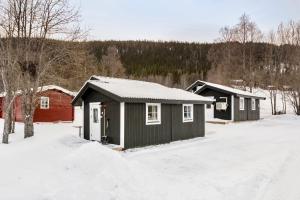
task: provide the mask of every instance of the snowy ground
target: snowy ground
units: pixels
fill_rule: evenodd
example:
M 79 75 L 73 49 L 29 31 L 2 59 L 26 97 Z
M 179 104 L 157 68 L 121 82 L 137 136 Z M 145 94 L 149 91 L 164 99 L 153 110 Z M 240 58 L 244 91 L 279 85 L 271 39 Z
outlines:
M 0 199 L 11 200 L 59 200 L 63 199 L 74 200 L 96 199 L 109 200 L 136 200 L 161 199 L 180 200 L 184 199 L 195 200 L 300 200 L 300 118 L 291 114 L 279 116 L 269 116 L 267 112 L 263 112 L 264 119 L 256 122 L 233 123 L 226 125 L 207 124 L 207 134 L 206 138 L 200 138 L 152 147 L 129 150 L 125 152 L 117 152 L 109 149 L 97 143 L 85 141 L 77 137 L 77 130 L 70 124 L 39 124 L 35 126 L 36 136 L 27 140 L 22 139 L 22 125 L 17 123 L 17 133 L 12 135 L 8 146 L 0 144 Z M 267 104 L 262 103 L 263 110 L 267 111 Z M 4 122 L 0 121 L 0 131 Z

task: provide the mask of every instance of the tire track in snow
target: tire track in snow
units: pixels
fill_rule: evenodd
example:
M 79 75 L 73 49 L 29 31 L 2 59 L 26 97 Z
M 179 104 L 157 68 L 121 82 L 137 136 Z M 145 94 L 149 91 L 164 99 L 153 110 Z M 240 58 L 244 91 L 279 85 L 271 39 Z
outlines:
M 260 200 L 295 200 L 300 199 L 300 175 L 299 171 L 300 167 L 300 156 L 298 152 L 298 155 L 294 153 L 287 159 L 285 163 L 280 170 L 275 176 L 273 180 L 266 185 L 259 199 Z

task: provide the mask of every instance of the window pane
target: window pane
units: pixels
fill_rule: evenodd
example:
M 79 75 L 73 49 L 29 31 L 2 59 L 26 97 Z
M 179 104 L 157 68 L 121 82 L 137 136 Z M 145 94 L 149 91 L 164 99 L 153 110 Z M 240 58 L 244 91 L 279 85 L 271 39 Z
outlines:
M 192 120 L 193 116 L 192 118 L 192 106 L 188 106 L 186 105 L 184 106 L 183 107 L 183 114 L 184 120 Z
M 99 109 L 95 108 L 93 110 L 93 121 L 94 123 L 98 123 L 99 121 L 98 114 L 98 110 Z
M 152 113 L 152 109 L 153 107 L 152 106 L 148 106 L 148 113 Z
M 157 106 L 152 106 L 152 110 L 153 112 L 157 112 L 157 108 L 158 110 Z
M 148 120 L 153 121 L 158 120 L 158 107 L 154 105 L 150 105 L 149 107 L 148 105 Z

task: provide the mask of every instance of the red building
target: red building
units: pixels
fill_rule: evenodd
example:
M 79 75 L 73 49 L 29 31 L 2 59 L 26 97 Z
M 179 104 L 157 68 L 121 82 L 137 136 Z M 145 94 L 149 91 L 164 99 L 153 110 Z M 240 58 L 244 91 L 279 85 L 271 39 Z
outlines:
M 34 117 L 34 122 L 49 122 L 70 121 L 74 121 L 74 109 L 71 104 L 71 102 L 74 96 L 74 93 L 58 86 L 52 85 L 48 86 L 44 86 L 40 88 L 39 87 L 37 106 L 35 110 Z M 22 117 L 21 102 L 21 96 L 17 96 L 14 103 L 15 120 L 19 122 L 23 121 Z M 0 102 L 0 115 L 3 119 L 4 113 L 4 96 L 2 96 Z

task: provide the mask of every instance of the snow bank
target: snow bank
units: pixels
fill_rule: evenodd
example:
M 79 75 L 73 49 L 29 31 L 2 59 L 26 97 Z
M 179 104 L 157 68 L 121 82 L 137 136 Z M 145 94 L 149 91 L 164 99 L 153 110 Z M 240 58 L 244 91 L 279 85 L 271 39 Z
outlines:
M 271 104 L 270 95 L 269 91 L 257 88 L 255 88 L 253 93 L 259 95 L 264 95 L 266 98 L 266 100 L 261 100 L 260 102 L 261 112 L 261 116 L 263 117 L 267 117 L 271 115 Z M 282 111 L 283 109 L 282 101 L 282 97 L 280 93 L 278 93 L 277 96 L 277 109 L 278 111 Z M 287 114 L 294 114 L 293 108 L 288 100 L 287 101 Z

